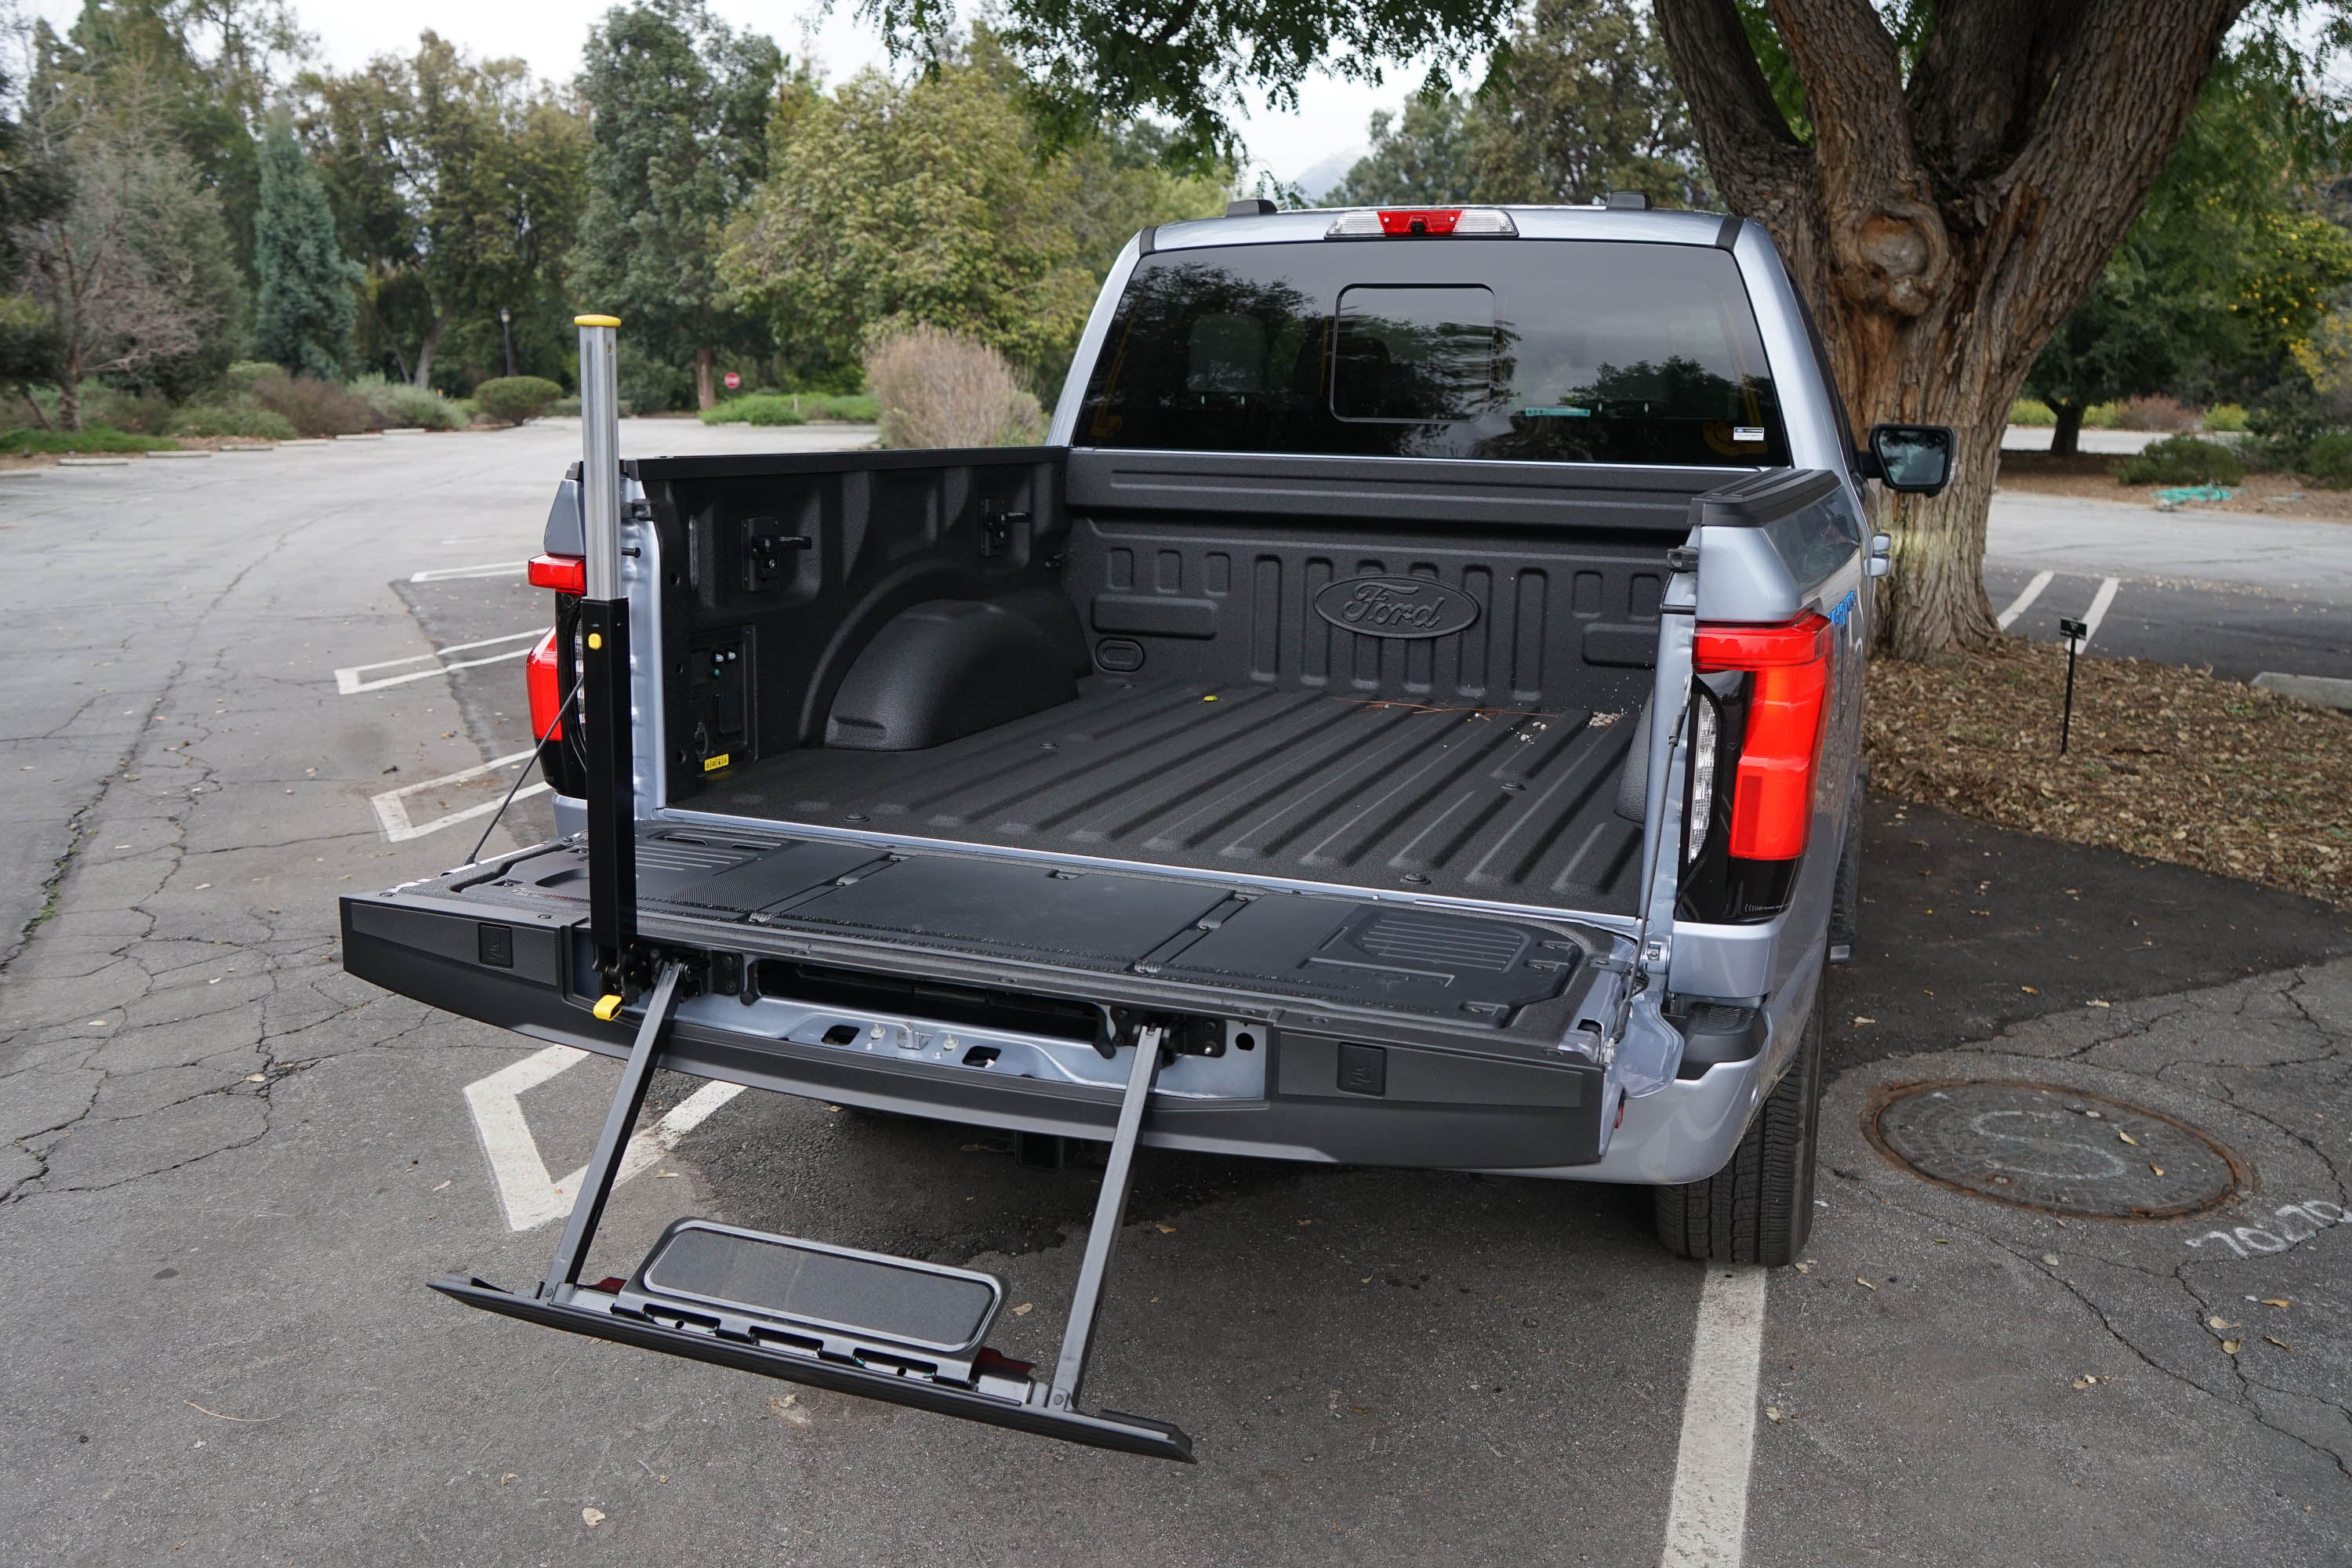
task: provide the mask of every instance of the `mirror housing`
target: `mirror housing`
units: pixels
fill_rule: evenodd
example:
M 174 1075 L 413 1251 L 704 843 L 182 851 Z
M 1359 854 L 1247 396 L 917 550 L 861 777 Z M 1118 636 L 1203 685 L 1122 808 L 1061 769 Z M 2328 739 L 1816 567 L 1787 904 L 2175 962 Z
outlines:
M 1942 491 L 1951 478 L 1957 442 L 1952 427 L 1941 426 L 1880 424 L 1871 428 L 1862 467 L 1864 478 L 1877 478 L 1894 491 L 1933 496 Z

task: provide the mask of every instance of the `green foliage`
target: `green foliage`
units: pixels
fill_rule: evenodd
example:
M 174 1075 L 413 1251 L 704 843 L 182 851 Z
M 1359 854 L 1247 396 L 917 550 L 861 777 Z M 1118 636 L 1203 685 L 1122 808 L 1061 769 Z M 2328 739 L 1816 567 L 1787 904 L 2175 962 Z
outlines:
M 2245 407 L 2231 403 L 2222 403 L 2206 410 L 2201 422 L 2204 429 L 2210 432 L 2230 433 L 2241 433 L 2249 429 L 2249 416 Z
M 364 268 L 358 310 L 359 356 L 368 363 L 393 363 L 415 385 L 474 379 L 504 368 L 500 309 L 509 310 L 520 366 L 551 377 L 567 374 L 572 338 L 562 268 L 574 240 L 586 192 L 587 129 L 580 112 L 517 59 L 476 60 L 428 31 L 412 58 L 380 57 L 349 76 L 306 74 L 298 82 L 301 104 L 298 126 L 324 180 L 342 245 Z M 454 378 L 436 374 L 445 357 L 455 357 L 469 373 Z
M 19 390 L 53 377 L 62 344 L 54 316 L 36 299 L 20 295 L 0 295 L 0 387 Z
M 562 388 L 552 382 L 533 375 L 486 380 L 474 388 L 474 401 L 478 411 L 504 423 L 520 425 L 538 416 L 562 395 Z
M 1034 384 L 1050 384 L 1068 361 L 1103 276 L 1120 247 L 1144 224 L 1222 212 L 1223 189 L 1205 179 L 1178 179 L 1160 166 L 1150 137 L 1099 135 L 1056 153 L 1045 151 L 991 37 L 979 34 L 969 55 L 904 85 L 870 70 L 779 118 L 767 179 L 731 229 L 720 270 L 740 301 L 770 313 L 790 358 L 806 373 L 854 365 L 872 337 L 915 324 L 935 325 L 999 350 Z
M 178 441 L 144 435 L 129 433 L 104 426 L 94 426 L 78 431 L 60 431 L 22 427 L 0 433 L 0 453 L 74 455 L 134 452 L 178 448 Z
M 2056 424 L 2055 415 L 2048 405 L 2037 399 L 2024 398 L 2013 402 L 2008 418 L 2008 423 L 2013 426 L 2034 427 L 2044 427 Z
M 133 391 L 90 383 L 80 388 L 80 406 L 87 426 L 135 434 L 162 436 L 171 432 L 175 408 L 168 397 L 153 388 Z
M 172 428 L 176 435 L 197 437 L 245 437 L 280 440 L 295 439 L 301 434 L 289 419 L 245 397 L 227 402 L 194 404 L 180 410 Z
M 1458 201 L 1540 204 L 1587 203 L 1615 190 L 1642 191 L 1661 205 L 1702 206 L 1709 198 L 1691 125 L 1655 29 L 1633 0 L 1535 0 L 1494 55 L 1486 79 L 1473 98 L 1417 96 L 1407 100 L 1401 118 L 1381 110 L 1370 118 L 1370 151 L 1325 199 L 1332 205 L 1370 205 Z
M 710 16 L 700 0 L 642 0 L 613 9 L 591 34 L 580 88 L 592 114 L 593 137 L 587 162 L 588 208 L 570 274 L 575 300 L 621 318 L 631 339 L 656 358 L 675 363 L 707 350 L 760 347 L 763 324 L 756 315 L 732 311 L 722 300 L 717 262 L 724 225 L 767 168 L 769 116 L 784 62 L 772 42 L 756 34 L 738 35 Z
M 801 396 L 801 410 L 810 420 L 867 424 L 876 423 L 879 416 L 878 404 L 873 395 L 863 393 L 835 393 Z
M 619 399 L 637 413 L 657 413 L 684 407 L 692 400 L 694 389 L 691 374 L 677 365 L 650 356 L 638 348 L 625 319 L 616 353 L 616 376 Z
M 366 274 L 341 253 L 324 187 L 287 124 L 274 124 L 260 149 L 257 209 L 255 216 L 254 262 L 257 281 L 254 331 L 256 353 L 289 370 L 323 378 L 337 375 L 351 352 L 355 310 L 354 288 Z
M 2317 437 L 2304 449 L 2298 468 L 2321 488 L 2339 489 L 2352 488 L 2352 432 L 2334 431 Z
M 787 395 L 769 394 L 750 395 L 728 400 L 700 413 L 700 418 L 706 425 L 743 424 L 754 426 L 798 426 L 807 422 L 807 416 L 793 405 L 799 400 Z
M 2215 484 L 2236 485 L 2243 481 L 2246 468 L 2241 457 L 2227 445 L 2178 435 L 2151 444 L 2139 454 L 2115 466 L 2114 471 L 2120 483 L 2168 485 Z
M 420 428 L 443 432 L 458 428 L 466 422 L 457 414 L 448 400 L 436 392 L 401 382 L 392 382 L 378 374 L 357 377 L 347 389 L 367 404 L 378 420 L 387 428 Z

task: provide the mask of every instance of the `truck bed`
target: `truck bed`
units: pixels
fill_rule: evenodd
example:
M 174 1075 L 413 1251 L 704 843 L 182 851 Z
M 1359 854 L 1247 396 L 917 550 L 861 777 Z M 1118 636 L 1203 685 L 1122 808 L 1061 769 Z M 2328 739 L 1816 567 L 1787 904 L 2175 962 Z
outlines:
M 1134 862 L 1606 912 L 1633 910 L 1641 825 L 1615 809 L 1633 716 L 1571 708 L 1489 709 L 1246 686 L 1097 677 L 1082 679 L 1078 700 L 922 752 L 886 752 L 806 748 L 754 761 L 694 805 L 706 811 Z

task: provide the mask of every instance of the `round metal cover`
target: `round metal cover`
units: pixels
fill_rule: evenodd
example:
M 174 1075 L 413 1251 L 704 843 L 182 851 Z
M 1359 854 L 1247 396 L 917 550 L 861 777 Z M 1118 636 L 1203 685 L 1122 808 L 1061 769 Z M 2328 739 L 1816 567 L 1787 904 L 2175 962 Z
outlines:
M 1937 1083 L 1891 1089 L 1867 1126 L 1874 1141 L 1890 1156 L 1925 1177 L 1971 1194 L 2013 1204 L 2084 1216 L 2127 1219 L 2172 1219 L 2224 1203 L 2243 1185 L 2243 1168 L 2231 1152 L 2204 1134 L 2162 1113 L 2074 1090 L 2032 1084 Z

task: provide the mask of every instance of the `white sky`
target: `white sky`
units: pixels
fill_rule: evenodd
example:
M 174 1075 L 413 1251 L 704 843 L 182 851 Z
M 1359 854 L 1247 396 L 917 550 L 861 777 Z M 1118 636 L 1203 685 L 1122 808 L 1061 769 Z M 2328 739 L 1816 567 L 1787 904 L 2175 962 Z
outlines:
M 294 0 L 300 24 L 316 37 L 326 65 L 348 70 L 378 52 L 407 53 L 422 30 L 432 29 L 479 57 L 521 57 L 541 76 L 562 80 L 576 73 L 588 29 L 613 4 L 609 0 Z M 1319 78 L 1304 86 L 1297 115 L 1256 114 L 1240 127 L 1255 156 L 1279 179 L 1292 180 L 1318 164 L 1359 153 L 1365 145 L 1367 120 L 1374 109 L 1398 107 L 1422 77 L 1418 69 L 1391 71 L 1388 86 L 1378 89 Z M 866 65 L 885 63 L 878 37 L 856 17 L 856 0 L 840 0 L 828 10 L 817 0 L 710 0 L 710 9 L 731 26 L 766 33 L 793 58 L 814 57 L 831 81 L 838 81 Z M 31 0 L 26 9 L 62 28 L 79 12 L 79 0 Z

